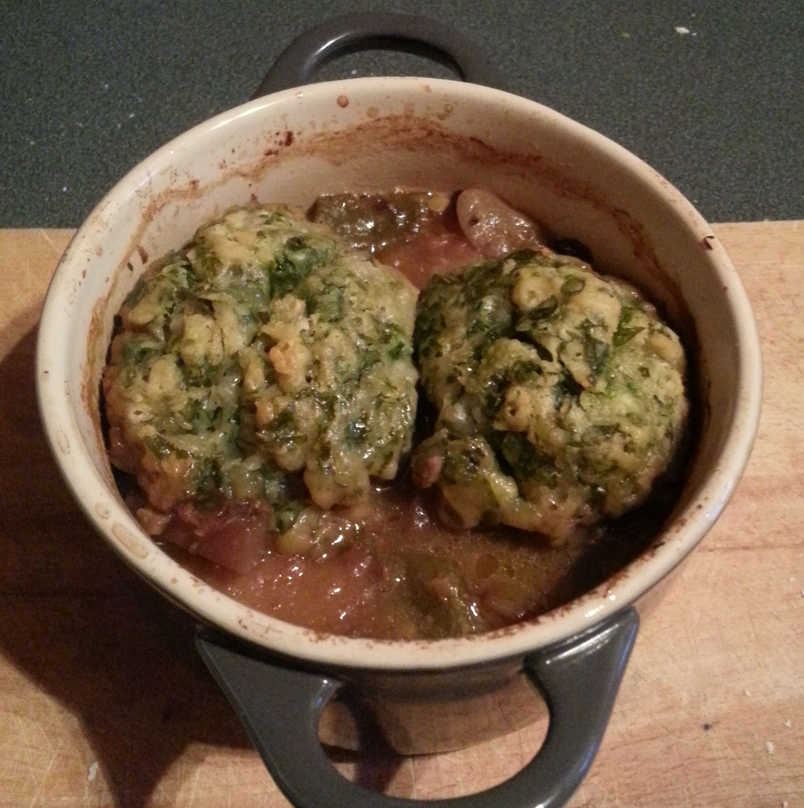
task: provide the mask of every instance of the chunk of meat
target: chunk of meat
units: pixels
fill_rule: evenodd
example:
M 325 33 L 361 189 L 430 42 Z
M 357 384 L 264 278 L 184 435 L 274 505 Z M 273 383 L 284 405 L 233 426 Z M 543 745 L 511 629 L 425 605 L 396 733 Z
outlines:
M 545 240 L 538 225 L 526 216 L 514 210 L 493 193 L 479 189 L 467 189 L 460 193 L 456 201 L 456 210 L 459 223 L 464 234 L 473 247 L 487 258 L 499 258 L 511 252 L 524 248 L 538 248 Z
M 415 485 L 420 488 L 427 488 L 433 485 L 438 479 L 441 473 L 443 465 L 443 456 L 439 451 L 435 450 L 433 451 L 420 453 L 414 456 L 411 468 L 412 479 Z
M 423 288 L 433 274 L 446 274 L 472 263 L 476 263 L 484 257 L 465 238 L 462 234 L 450 231 L 444 227 L 431 226 L 428 230 L 415 236 L 408 241 L 391 244 L 376 255 L 382 263 L 397 269 L 419 288 Z
M 263 501 L 252 500 L 248 501 L 228 501 L 218 508 L 207 510 L 191 503 L 183 503 L 176 508 L 172 519 L 162 534 L 165 539 L 216 564 L 241 574 L 246 573 L 262 559 L 267 549 L 271 531 L 271 507 Z

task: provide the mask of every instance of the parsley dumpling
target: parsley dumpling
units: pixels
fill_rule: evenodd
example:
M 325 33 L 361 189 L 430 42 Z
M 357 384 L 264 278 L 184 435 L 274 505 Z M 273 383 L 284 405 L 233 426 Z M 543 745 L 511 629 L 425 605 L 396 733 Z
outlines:
M 137 514 L 150 533 L 161 534 L 171 522 L 180 521 L 188 503 L 208 510 L 224 502 L 260 502 L 260 524 L 279 534 L 290 528 L 306 508 L 324 509 L 358 503 L 367 493 L 372 477 L 389 480 L 396 476 L 401 457 L 410 449 L 416 410 L 417 373 L 411 358 L 417 290 L 399 273 L 351 249 L 327 228 L 282 205 L 236 209 L 200 229 L 187 247 L 164 258 L 141 279 L 122 307 L 103 382 L 112 462 L 134 475 L 147 501 Z
M 435 276 L 422 294 L 415 338 L 423 386 L 438 415 L 433 433 L 413 452 L 413 479 L 419 486 L 439 488 L 446 520 L 463 527 L 499 522 L 563 541 L 579 526 L 625 513 L 645 500 L 657 478 L 668 468 L 683 434 L 689 408 L 684 384 L 685 356 L 678 336 L 660 320 L 654 307 L 627 283 L 599 275 L 582 261 L 543 249 L 525 250 L 469 268 L 455 275 Z

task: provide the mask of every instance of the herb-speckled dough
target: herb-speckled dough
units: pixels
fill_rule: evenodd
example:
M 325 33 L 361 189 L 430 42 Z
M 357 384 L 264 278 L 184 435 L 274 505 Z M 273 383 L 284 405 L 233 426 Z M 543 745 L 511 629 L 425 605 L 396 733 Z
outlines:
M 182 501 L 264 500 L 270 503 L 276 530 L 288 529 L 308 500 L 323 509 L 359 501 L 369 487 L 369 477 L 394 478 L 401 455 L 409 449 L 416 410 L 416 372 L 411 359 L 417 290 L 397 273 L 349 250 L 327 230 L 282 206 L 239 208 L 200 230 L 188 247 L 167 257 L 138 284 L 123 305 L 104 380 L 112 459 L 120 468 L 134 473 L 148 500 L 147 519 L 150 532 L 159 532 L 161 518 Z
M 684 430 L 688 407 L 684 386 L 685 357 L 678 336 L 659 320 L 654 308 L 630 286 L 615 279 L 602 277 L 581 261 L 543 249 L 523 251 L 467 269 L 458 275 L 434 277 L 422 294 L 415 334 L 423 386 L 438 415 L 433 435 L 416 448 L 413 460 L 414 481 L 421 486 L 438 485 L 447 519 L 463 527 L 499 522 L 562 540 L 579 526 L 622 514 L 644 501 L 657 477 L 668 467 Z

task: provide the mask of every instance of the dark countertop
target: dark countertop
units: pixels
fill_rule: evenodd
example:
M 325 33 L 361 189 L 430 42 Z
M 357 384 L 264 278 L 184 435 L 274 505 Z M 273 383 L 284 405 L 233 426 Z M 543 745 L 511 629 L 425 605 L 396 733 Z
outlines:
M 4 3 L 0 33 L 0 81 L 3 103 L 0 145 L 0 227 L 77 226 L 110 186 L 149 152 L 192 125 L 247 99 L 279 52 L 300 32 L 334 14 L 368 10 L 400 11 L 428 15 L 453 24 L 484 48 L 506 77 L 505 89 L 539 100 L 619 141 L 662 172 L 712 221 L 804 218 L 804 48 L 804 15 L 797 0 L 780 0 L 772 4 L 736 4 L 715 0 L 630 3 L 544 0 L 540 3 L 443 0 L 396 2 L 288 0 L 282 4 L 254 0 L 153 2 L 46 0 Z M 407 73 L 453 78 L 450 70 L 423 57 L 375 50 L 341 57 L 321 70 L 320 78 Z

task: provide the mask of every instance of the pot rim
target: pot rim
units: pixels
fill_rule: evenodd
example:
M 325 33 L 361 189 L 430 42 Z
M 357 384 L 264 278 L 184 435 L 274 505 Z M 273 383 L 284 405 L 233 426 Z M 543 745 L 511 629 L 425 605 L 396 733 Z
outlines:
M 740 372 L 732 421 L 716 465 L 695 494 L 660 533 L 655 546 L 610 579 L 564 606 L 503 629 L 480 635 L 438 640 L 380 640 L 324 634 L 274 618 L 243 605 L 196 578 L 150 541 L 100 474 L 85 445 L 72 407 L 81 405 L 64 399 L 70 376 L 65 333 L 69 333 L 71 309 L 87 259 L 102 236 L 103 222 L 114 216 L 118 202 L 147 188 L 149 178 L 168 165 L 175 152 L 196 149 L 219 128 L 240 126 L 254 116 L 268 115 L 299 99 L 331 98 L 341 92 L 357 93 L 375 90 L 397 96 L 420 90 L 423 83 L 457 97 L 472 96 L 473 102 L 514 105 L 579 139 L 625 171 L 636 174 L 667 202 L 668 213 L 676 216 L 691 233 L 709 232 L 707 223 L 689 202 L 648 164 L 603 135 L 535 101 L 492 88 L 451 80 L 402 77 L 371 77 L 310 84 L 278 92 L 237 106 L 201 123 L 161 147 L 132 169 L 108 192 L 77 231 L 58 266 L 47 293 L 39 328 L 36 358 L 37 395 L 46 435 L 66 482 L 93 525 L 126 562 L 166 596 L 203 620 L 262 648 L 304 661 L 337 667 L 376 670 L 445 670 L 524 654 L 587 630 L 630 604 L 672 571 L 705 535 L 727 503 L 748 460 L 758 424 L 761 394 L 761 362 L 757 331 L 744 287 L 724 250 L 716 249 L 701 257 L 729 290 L 726 300 L 739 327 L 738 358 Z

